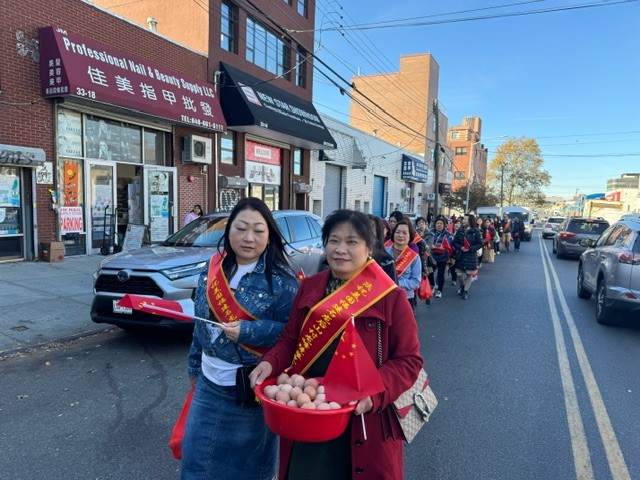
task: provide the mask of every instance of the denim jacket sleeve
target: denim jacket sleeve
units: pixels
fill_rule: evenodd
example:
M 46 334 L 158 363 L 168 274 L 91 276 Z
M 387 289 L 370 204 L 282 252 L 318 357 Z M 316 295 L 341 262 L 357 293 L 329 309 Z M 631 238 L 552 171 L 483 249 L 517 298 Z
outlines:
M 410 291 L 415 290 L 419 288 L 422 276 L 422 267 L 421 263 L 418 258 L 415 258 L 409 266 L 398 279 L 398 285 L 406 291 Z
M 240 334 L 237 342 L 256 346 L 269 347 L 273 346 L 279 337 L 289 318 L 292 304 L 298 289 L 298 281 L 296 277 L 288 273 L 283 272 L 279 272 L 272 275 L 273 296 L 271 305 L 261 316 L 253 321 L 241 321 Z

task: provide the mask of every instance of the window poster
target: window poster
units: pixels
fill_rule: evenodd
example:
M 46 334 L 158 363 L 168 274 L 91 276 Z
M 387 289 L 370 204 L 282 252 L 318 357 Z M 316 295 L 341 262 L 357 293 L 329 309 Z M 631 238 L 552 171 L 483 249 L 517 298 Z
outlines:
M 150 237 L 152 242 L 164 241 L 169 234 L 169 196 L 165 195 L 151 194 L 150 197 Z
M 58 155 L 63 156 L 82 157 L 82 117 L 80 113 L 67 110 L 58 110 Z
M 0 206 L 6 206 L 11 207 L 20 205 L 20 184 L 19 169 L 15 167 L 0 167 Z
M 63 179 L 64 191 L 63 206 L 79 206 L 79 166 L 78 162 L 71 160 L 66 160 L 63 165 Z

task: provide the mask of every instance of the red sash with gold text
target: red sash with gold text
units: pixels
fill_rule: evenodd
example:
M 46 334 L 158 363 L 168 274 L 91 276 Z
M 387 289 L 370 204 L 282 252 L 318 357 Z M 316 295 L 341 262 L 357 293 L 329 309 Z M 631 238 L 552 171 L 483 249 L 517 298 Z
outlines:
M 386 248 L 391 246 L 393 245 L 393 241 L 390 239 L 388 240 L 384 243 L 384 247 Z
M 398 278 L 402 275 L 411 264 L 416 257 L 418 257 L 418 253 L 413 250 L 407 246 L 395 260 L 396 264 L 396 274 Z
M 331 294 L 321 300 L 310 310 L 302 324 L 298 343 L 289 373 L 295 373 L 304 374 L 313 362 L 321 355 L 337 336 L 341 334 L 350 318 L 358 315 L 374 304 L 397 286 L 377 264 L 374 260 L 369 260 L 356 275 Z
M 208 276 L 206 294 L 209 307 L 220 323 L 228 323 L 240 320 L 254 321 L 256 318 L 244 309 L 237 301 L 230 287 L 222 268 L 222 263 L 223 255 L 217 253 L 211 260 Z M 265 347 L 258 347 L 240 344 L 240 347 L 255 355 L 261 355 L 267 352 L 269 349 Z

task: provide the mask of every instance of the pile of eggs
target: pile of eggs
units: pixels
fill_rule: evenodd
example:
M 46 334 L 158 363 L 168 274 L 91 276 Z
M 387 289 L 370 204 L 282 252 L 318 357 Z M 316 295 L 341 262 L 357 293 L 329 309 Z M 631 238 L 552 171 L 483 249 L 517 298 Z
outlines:
M 266 386 L 263 391 L 266 397 L 275 402 L 296 408 L 315 410 L 331 410 L 343 408 L 340 404 L 335 402 L 327 402 L 324 387 L 318 383 L 317 379 L 313 378 L 306 379 L 302 375 L 294 374 L 290 376 L 285 373 L 281 373 L 278 377 L 275 385 Z

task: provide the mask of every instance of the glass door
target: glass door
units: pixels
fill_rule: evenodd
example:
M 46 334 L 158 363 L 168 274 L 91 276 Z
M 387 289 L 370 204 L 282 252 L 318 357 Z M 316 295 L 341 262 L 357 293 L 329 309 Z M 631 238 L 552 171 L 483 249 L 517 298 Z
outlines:
M 115 164 L 111 162 L 103 162 L 91 160 L 87 162 L 88 168 L 87 183 L 86 188 L 89 200 L 87 203 L 90 210 L 87 216 L 90 220 L 90 226 L 87 230 L 89 235 L 88 244 L 88 253 L 93 254 L 101 253 L 106 254 L 113 252 L 115 237 L 115 228 L 116 214 L 114 210 L 115 188 Z
M 17 167 L 7 166 L 0 166 L 0 260 L 19 259 L 23 258 L 24 254 L 23 204 L 22 181 L 21 169 Z
M 175 195 L 177 190 L 176 167 L 164 167 L 144 166 L 144 188 L 146 199 L 144 203 L 145 211 L 145 224 L 149 226 L 149 238 L 152 243 L 161 242 L 176 231 L 176 204 Z

